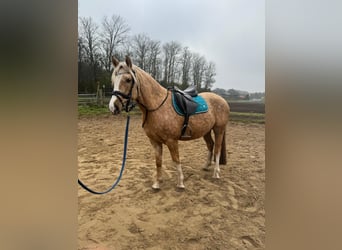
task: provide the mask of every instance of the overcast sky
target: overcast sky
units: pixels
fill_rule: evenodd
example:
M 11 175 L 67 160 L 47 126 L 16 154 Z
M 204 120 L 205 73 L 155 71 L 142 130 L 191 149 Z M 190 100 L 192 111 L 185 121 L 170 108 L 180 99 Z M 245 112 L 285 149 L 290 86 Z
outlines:
M 158 40 L 162 42 L 178 41 L 184 46 L 188 46 L 192 52 L 196 52 L 204 56 L 207 61 L 213 61 L 216 65 L 216 81 L 213 88 L 236 89 L 252 92 L 265 92 L 265 5 L 264 0 L 120 0 L 78 0 L 78 15 L 84 17 L 92 17 L 99 25 L 105 15 L 109 17 L 114 14 L 123 17 L 131 29 L 131 34 L 146 33 L 152 40 Z

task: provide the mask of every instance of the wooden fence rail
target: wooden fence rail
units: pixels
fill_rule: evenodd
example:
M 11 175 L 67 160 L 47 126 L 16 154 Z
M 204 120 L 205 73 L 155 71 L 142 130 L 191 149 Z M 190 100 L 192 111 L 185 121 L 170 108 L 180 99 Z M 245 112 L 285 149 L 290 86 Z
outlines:
M 97 95 L 95 94 L 78 94 L 78 104 L 96 104 L 98 102 L 97 99 Z

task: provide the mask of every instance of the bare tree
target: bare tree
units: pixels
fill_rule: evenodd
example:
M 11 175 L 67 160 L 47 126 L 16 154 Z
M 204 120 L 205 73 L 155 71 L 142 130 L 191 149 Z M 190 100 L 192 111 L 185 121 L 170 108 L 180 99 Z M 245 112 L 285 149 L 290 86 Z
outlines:
M 149 71 L 148 58 L 150 50 L 150 46 L 151 40 L 146 34 L 138 34 L 133 37 L 131 47 L 132 45 L 133 53 L 137 66 L 138 66 L 142 69 L 148 72 Z
M 84 55 L 84 45 L 83 40 L 79 35 L 78 40 L 78 71 L 80 72 L 82 68 L 82 64 L 84 60 L 85 56 Z
M 182 83 L 181 87 L 184 89 L 190 85 L 190 75 L 191 63 L 191 59 L 192 55 L 188 47 L 184 47 L 181 60 L 182 78 Z
M 83 72 L 85 67 L 84 66 L 86 58 L 85 53 L 85 47 L 83 39 L 79 36 L 78 39 L 78 89 L 81 90 L 81 89 L 84 90 L 85 89 L 84 79 L 85 78 Z M 83 89 L 82 88 L 83 86 Z
M 164 71 L 163 76 L 164 74 L 163 81 L 164 85 L 167 86 L 169 82 L 169 68 L 170 54 L 169 44 L 168 43 L 163 45 L 163 56 L 164 54 L 163 65 Z
M 111 19 L 106 16 L 103 18 L 102 25 L 102 49 L 104 53 L 104 66 L 106 71 L 110 73 L 112 62 L 112 56 L 118 53 L 118 47 L 124 43 L 127 37 L 130 28 L 122 17 L 117 15 L 112 15 Z
M 159 56 L 161 52 L 160 42 L 159 41 L 151 40 L 149 45 L 150 49 L 149 60 L 148 62 L 149 66 L 149 72 L 153 78 L 158 79 L 160 78 L 160 61 Z
M 84 42 L 82 38 L 83 37 L 78 36 L 78 62 L 83 62 L 84 58 L 85 58 L 84 53 Z
M 206 61 L 204 57 L 196 53 L 194 53 L 192 57 L 193 59 L 193 65 L 192 70 L 193 80 L 194 84 L 198 90 L 201 90 L 201 86 L 203 81 L 203 77 L 205 69 Z
M 101 60 L 101 56 L 99 48 L 100 47 L 98 31 L 98 25 L 94 22 L 93 21 L 91 17 L 81 17 L 80 20 L 80 30 L 79 34 L 80 34 L 81 41 L 83 41 L 84 49 L 85 53 L 85 57 L 92 69 L 93 79 L 93 83 L 96 83 L 97 79 L 97 69 L 99 66 L 99 61 Z
M 206 91 L 210 90 L 213 85 L 214 81 L 215 83 L 215 79 L 214 77 L 216 74 L 216 68 L 215 63 L 211 62 L 210 62 L 206 65 L 204 73 L 204 88 Z
M 137 65 L 138 66 L 147 72 L 151 74 L 152 77 L 158 80 L 160 78 L 161 72 L 160 74 L 161 67 L 160 65 L 161 61 L 159 57 L 161 52 L 160 41 L 152 40 L 148 35 L 144 34 L 139 34 L 134 36 L 133 36 L 132 40 L 130 44 L 130 48 L 126 48 L 126 51 L 133 55 L 134 58 Z
M 135 58 L 133 54 L 132 43 L 130 40 L 127 40 L 127 42 L 123 44 L 122 48 L 120 52 L 116 52 L 115 55 L 118 55 L 117 59 L 122 59 L 122 61 L 125 57 L 127 55 L 133 58 Z
M 170 44 L 171 51 L 170 56 L 170 66 L 169 70 L 170 74 L 170 79 L 171 83 L 174 83 L 176 78 L 177 69 L 178 61 L 178 56 L 181 51 L 182 48 L 180 43 L 172 41 Z
M 155 73 L 156 73 L 155 78 L 160 84 L 162 81 L 162 77 L 163 73 L 161 72 L 163 72 L 162 59 L 158 57 L 156 61 L 156 69 Z
M 164 80 L 165 84 L 174 84 L 175 82 L 177 71 L 178 61 L 178 57 L 182 48 L 181 44 L 177 42 L 173 41 L 172 42 L 164 44 L 163 48 L 164 56 Z

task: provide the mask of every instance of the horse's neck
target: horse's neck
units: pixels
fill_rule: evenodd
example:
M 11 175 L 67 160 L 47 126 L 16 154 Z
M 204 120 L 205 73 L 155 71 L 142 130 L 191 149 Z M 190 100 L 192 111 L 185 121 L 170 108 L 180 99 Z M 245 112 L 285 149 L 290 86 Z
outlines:
M 167 90 L 163 87 L 154 79 L 147 73 L 139 68 L 138 67 L 137 74 L 137 75 L 139 83 L 139 92 L 138 96 L 137 101 L 145 106 L 145 108 L 150 109 L 154 109 L 160 105 L 163 101 L 164 100 L 167 93 Z

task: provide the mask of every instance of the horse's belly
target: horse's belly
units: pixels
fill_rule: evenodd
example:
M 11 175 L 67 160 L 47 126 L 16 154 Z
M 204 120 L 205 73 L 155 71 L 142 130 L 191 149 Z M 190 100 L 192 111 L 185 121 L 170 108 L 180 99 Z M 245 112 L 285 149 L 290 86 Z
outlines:
M 181 137 L 181 132 L 184 122 L 184 116 L 177 115 L 176 113 L 169 114 L 162 116 L 156 117 L 158 116 L 151 115 L 149 121 L 145 123 L 144 129 L 147 136 L 152 139 L 164 142 L 169 139 L 173 139 L 177 140 Z M 191 135 L 191 139 L 196 139 L 202 137 L 210 131 L 214 127 L 215 123 L 215 117 L 209 112 L 205 113 L 193 115 L 189 117 L 189 126 L 188 131 L 190 130 Z
M 208 133 L 214 126 L 215 125 L 215 121 L 213 117 L 208 113 L 204 113 L 206 114 L 200 114 L 192 116 L 190 116 L 189 122 L 189 126 L 191 130 L 192 137 L 193 139 L 201 137 Z

